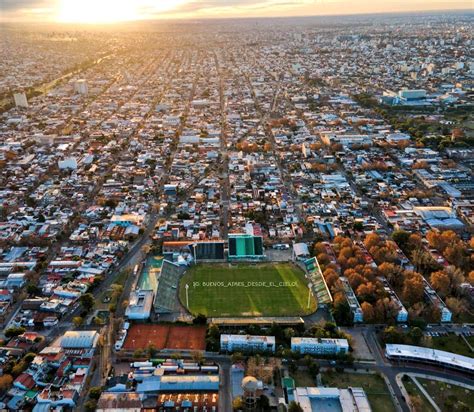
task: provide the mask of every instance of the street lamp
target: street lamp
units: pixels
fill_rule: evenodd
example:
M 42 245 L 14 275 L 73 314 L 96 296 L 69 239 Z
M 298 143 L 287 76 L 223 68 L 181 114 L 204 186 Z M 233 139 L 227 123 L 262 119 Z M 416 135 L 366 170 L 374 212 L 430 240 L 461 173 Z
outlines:
M 197 264 L 196 249 L 197 244 L 195 243 L 192 244 L 193 252 L 194 260 L 195 264 Z
M 186 299 L 186 306 L 188 310 L 189 308 L 189 298 L 188 294 L 189 284 L 187 284 L 185 285 Z

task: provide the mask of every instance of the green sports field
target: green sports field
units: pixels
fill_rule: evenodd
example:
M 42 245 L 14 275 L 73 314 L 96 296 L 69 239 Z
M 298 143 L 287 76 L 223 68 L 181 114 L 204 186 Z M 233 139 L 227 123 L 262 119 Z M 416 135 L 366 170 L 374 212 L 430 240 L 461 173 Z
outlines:
M 311 293 L 310 304 L 308 309 L 308 286 L 303 271 L 289 263 L 260 263 L 258 264 L 199 264 L 187 270 L 180 283 L 179 295 L 182 304 L 186 307 L 186 301 L 185 284 L 189 285 L 188 293 L 189 297 L 189 311 L 195 315 L 200 313 L 210 317 L 300 316 L 310 314 L 316 310 L 317 302 Z

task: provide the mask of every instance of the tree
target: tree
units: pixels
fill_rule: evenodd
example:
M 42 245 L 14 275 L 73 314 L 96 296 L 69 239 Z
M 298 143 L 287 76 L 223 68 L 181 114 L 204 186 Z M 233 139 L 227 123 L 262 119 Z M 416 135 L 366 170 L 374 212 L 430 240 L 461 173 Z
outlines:
M 99 399 L 101 394 L 103 390 L 103 388 L 101 387 L 91 387 L 90 391 L 89 392 L 89 398 L 97 400 Z
M 207 324 L 207 317 L 203 314 L 198 314 L 193 320 L 193 324 L 198 325 L 203 325 Z
M 232 405 L 234 411 L 242 410 L 244 407 L 244 403 L 241 397 L 238 396 L 233 400 Z
M 448 266 L 445 270 L 445 272 L 448 276 L 450 280 L 450 288 L 451 292 L 456 291 L 459 287 L 461 284 L 465 282 L 465 278 L 464 274 L 461 269 L 454 267 L 456 266 Z
M 410 238 L 410 233 L 406 231 L 402 230 L 397 230 L 392 233 L 392 238 L 402 250 L 406 250 L 408 246 Z
M 191 354 L 191 356 L 194 362 L 200 364 L 203 362 L 204 358 L 202 351 L 193 351 Z
M 291 338 L 295 336 L 295 332 L 294 329 L 289 327 L 284 329 L 284 335 L 287 340 L 291 340 Z
M 443 297 L 444 297 L 450 293 L 450 279 L 448 275 L 444 272 L 442 271 L 436 271 L 431 274 L 430 278 L 430 282 L 433 288 Z
M 259 411 L 269 411 L 270 409 L 270 403 L 268 397 L 262 394 L 258 399 L 257 402 L 257 407 Z
M 474 285 L 474 270 L 472 271 L 470 271 L 468 277 L 468 282 L 472 285 Z
M 13 381 L 13 377 L 11 375 L 7 374 L 2 374 L 4 375 L 0 376 L 0 392 L 2 392 L 7 391 L 10 387 Z
M 401 344 L 405 343 L 404 335 L 395 327 L 394 326 L 390 326 L 386 328 L 385 328 L 382 334 L 382 340 L 384 343 Z
M 423 299 L 424 291 L 424 284 L 421 276 L 417 273 L 413 273 L 411 277 L 405 279 L 402 292 L 403 298 L 411 305 L 421 301 Z
M 133 358 L 135 359 L 139 359 L 143 357 L 144 355 L 144 354 L 143 350 L 139 349 L 136 349 L 133 354 Z
M 95 301 L 94 297 L 91 293 L 87 293 L 80 296 L 79 301 L 82 306 L 86 312 L 88 312 L 94 307 Z
M 413 250 L 411 256 L 411 260 L 415 267 L 416 271 L 423 274 L 427 274 L 439 268 L 439 264 L 435 261 L 429 252 L 423 249 L 419 248 Z
M 147 351 L 149 358 L 154 358 L 158 352 L 158 350 L 154 344 L 153 343 L 149 343 L 149 345 L 147 347 Z
M 288 412 L 304 412 L 303 409 L 300 404 L 294 401 L 291 401 L 288 407 Z
M 389 262 L 385 262 L 378 266 L 378 270 L 380 275 L 386 278 L 389 283 L 396 288 L 401 287 L 403 283 L 403 279 L 402 275 L 403 269 L 399 266 Z
M 10 338 L 21 335 L 22 334 L 26 331 L 26 329 L 22 327 L 12 327 L 10 328 L 6 329 L 4 333 L 5 337 Z
M 333 305 L 333 316 L 337 323 L 338 324 L 346 326 L 351 326 L 353 322 L 353 318 L 351 314 L 349 305 L 348 304 L 344 299 Z
M 314 378 L 318 375 L 320 370 L 320 364 L 314 361 L 308 366 L 308 370 L 311 376 Z
M 77 328 L 81 326 L 83 324 L 84 320 L 82 317 L 78 316 L 76 317 L 74 317 L 72 321 L 75 327 Z
M 288 369 L 290 373 L 294 374 L 298 369 L 298 364 L 293 360 L 291 360 L 288 364 Z
M 93 412 L 96 410 L 97 406 L 97 401 L 92 399 L 91 399 L 84 403 L 84 408 L 86 412 Z
M 240 352 L 234 352 L 231 356 L 231 360 L 232 364 L 235 364 L 240 362 L 244 360 L 244 357 L 242 353 Z
M 363 302 L 361 305 L 361 308 L 363 312 L 364 321 L 368 322 L 372 322 L 375 318 L 375 312 L 374 308 L 371 304 L 367 302 Z
M 447 297 L 445 301 L 446 304 L 453 314 L 455 316 L 457 316 L 466 310 L 466 306 L 463 302 L 463 301 L 457 298 L 453 297 Z
M 418 327 L 414 327 L 409 331 L 408 336 L 410 339 L 412 344 L 416 346 L 420 344 L 423 338 L 423 334 L 422 330 Z

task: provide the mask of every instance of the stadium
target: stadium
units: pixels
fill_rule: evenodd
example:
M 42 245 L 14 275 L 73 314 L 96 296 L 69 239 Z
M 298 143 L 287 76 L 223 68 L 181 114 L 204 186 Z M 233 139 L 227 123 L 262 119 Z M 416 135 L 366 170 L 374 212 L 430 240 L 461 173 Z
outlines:
M 188 269 L 180 281 L 179 290 L 180 303 L 194 315 L 202 314 L 211 317 L 253 317 L 257 316 L 274 317 L 302 316 L 314 313 L 317 308 L 317 302 L 312 292 L 308 287 L 308 282 L 305 278 L 304 273 L 300 268 L 290 263 L 217 263 L 213 264 L 198 264 Z

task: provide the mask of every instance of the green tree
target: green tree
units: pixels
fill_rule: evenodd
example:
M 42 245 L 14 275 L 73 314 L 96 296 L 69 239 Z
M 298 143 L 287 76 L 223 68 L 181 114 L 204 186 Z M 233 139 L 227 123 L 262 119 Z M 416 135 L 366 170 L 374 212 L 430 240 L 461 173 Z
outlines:
M 86 312 L 88 312 L 94 307 L 95 301 L 94 297 L 91 293 L 87 293 L 80 296 L 79 301 L 82 306 Z
M 241 397 L 237 397 L 233 400 L 232 405 L 234 411 L 242 410 L 244 407 L 244 403 Z
M 5 337 L 10 338 L 23 334 L 26 330 L 25 328 L 21 327 L 11 327 L 11 328 L 6 329 L 4 333 Z
M 101 387 L 92 387 L 89 392 L 89 398 L 92 399 L 98 400 L 100 397 L 103 390 L 103 388 Z
M 294 401 L 291 401 L 288 407 L 288 412 L 304 412 L 303 409 L 300 404 Z
M 422 340 L 423 336 L 423 334 L 422 330 L 418 327 L 414 327 L 409 331 L 408 335 L 413 345 L 419 345 Z
M 231 356 L 231 361 L 233 364 L 238 363 L 244 360 L 244 357 L 242 353 L 240 352 L 234 352 Z
M 78 316 L 76 318 L 75 316 L 72 320 L 73 323 L 76 328 L 80 327 L 83 324 L 84 320 L 82 317 Z

